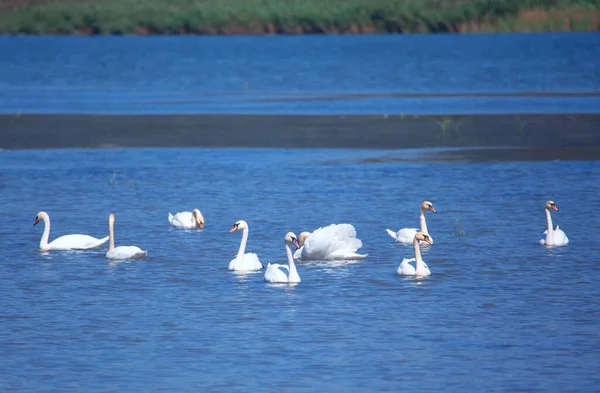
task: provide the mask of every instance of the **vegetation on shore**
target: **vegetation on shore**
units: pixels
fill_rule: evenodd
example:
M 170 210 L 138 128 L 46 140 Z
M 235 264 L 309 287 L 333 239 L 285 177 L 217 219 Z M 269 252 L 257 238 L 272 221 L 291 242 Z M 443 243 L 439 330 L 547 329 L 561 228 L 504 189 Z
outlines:
M 10 34 L 310 34 L 367 33 L 406 33 L 546 31 L 590 31 L 600 29 L 600 0 L 6 0 L 0 6 L 0 33 Z

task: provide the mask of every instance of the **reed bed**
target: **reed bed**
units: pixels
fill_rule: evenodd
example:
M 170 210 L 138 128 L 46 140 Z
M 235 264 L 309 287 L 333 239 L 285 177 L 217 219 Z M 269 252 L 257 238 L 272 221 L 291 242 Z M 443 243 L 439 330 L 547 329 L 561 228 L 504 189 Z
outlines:
M 78 0 L 8 0 L 0 6 L 0 33 L 9 34 L 328 34 L 351 33 L 427 33 L 489 31 L 569 31 L 598 30 L 600 11 L 600 0 L 325 0 Z

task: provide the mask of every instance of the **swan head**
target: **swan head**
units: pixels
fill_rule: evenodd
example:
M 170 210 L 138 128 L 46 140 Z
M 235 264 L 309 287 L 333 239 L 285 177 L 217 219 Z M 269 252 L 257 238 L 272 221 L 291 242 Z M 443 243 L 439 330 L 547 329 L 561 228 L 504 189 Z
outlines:
M 204 223 L 205 221 L 203 216 L 199 209 L 194 209 L 192 212 L 194 218 L 199 228 L 204 228 Z
M 241 231 L 248 230 L 248 226 L 246 222 L 244 220 L 240 220 L 233 224 L 232 228 L 229 231 L 229 233 L 239 230 Z
M 285 236 L 285 243 L 288 244 L 293 244 L 297 250 L 300 246 L 298 240 L 296 236 L 293 232 L 288 232 Z
M 112 212 L 109 216 L 109 223 L 113 224 L 115 221 L 115 216 Z
M 418 232 L 415 236 L 415 238 L 413 238 L 417 241 L 423 241 L 430 244 L 433 244 L 433 242 L 429 236 L 429 235 L 423 232 Z
M 312 233 L 304 231 L 303 233 L 302 231 L 298 237 L 299 249 L 299 247 L 303 246 L 306 240 L 311 234 Z
M 557 211 L 559 210 L 558 205 L 557 207 L 553 200 L 548 200 L 545 205 L 545 208 L 549 210 L 551 209 Z
M 36 215 L 35 220 L 33 225 L 36 226 L 39 222 L 48 218 L 48 214 L 45 212 L 41 211 Z
M 437 212 L 433 206 L 433 204 L 429 201 L 424 201 L 421 206 L 421 210 L 425 211 L 428 210 L 434 213 L 438 213 Z

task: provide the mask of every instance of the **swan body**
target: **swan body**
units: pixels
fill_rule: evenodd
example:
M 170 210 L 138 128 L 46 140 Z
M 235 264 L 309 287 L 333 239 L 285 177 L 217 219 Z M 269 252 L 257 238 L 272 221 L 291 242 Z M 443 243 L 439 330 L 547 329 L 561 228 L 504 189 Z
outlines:
M 431 272 L 427 265 L 423 260 L 421 256 L 420 247 L 420 242 L 424 242 L 430 244 L 432 244 L 431 238 L 427 234 L 423 232 L 418 232 L 413 239 L 413 246 L 414 250 L 415 258 L 404 258 L 400 264 L 397 270 L 397 275 L 425 276 L 431 275 Z M 410 262 L 415 262 L 415 266 L 411 265 Z
M 230 230 L 229 233 L 239 230 L 242 230 L 242 238 L 237 256 L 232 260 L 230 261 L 228 269 L 235 271 L 253 271 L 262 269 L 264 267 L 255 253 L 245 253 L 248 236 L 248 225 L 245 221 L 241 220 L 235 223 Z
M 565 232 L 560 229 L 558 224 L 554 230 L 553 227 L 550 210 L 558 211 L 559 209 L 552 200 L 547 201 L 545 206 L 545 210 L 547 221 L 547 229 L 543 233 L 543 238 L 539 240 L 539 244 L 547 246 L 564 246 L 568 244 L 569 240 Z
M 292 243 L 297 249 L 299 246 L 298 241 L 294 233 L 288 232 L 285 237 L 285 248 L 288 261 L 288 265 L 273 264 L 269 263 L 266 269 L 264 277 L 265 281 L 272 283 L 300 283 L 301 281 L 300 277 L 297 272 L 290 246 Z
M 49 243 L 48 242 L 50 230 L 50 219 L 48 214 L 42 211 L 37 214 L 35 219 L 34 226 L 43 221 L 45 227 L 39 245 L 40 251 L 59 250 L 82 250 L 96 248 L 102 246 L 105 242 L 109 240 L 108 236 L 101 239 L 95 238 L 89 235 L 77 234 L 65 235 L 57 238 L 53 241 Z
M 356 251 L 362 247 L 362 241 L 356 237 L 357 235 L 354 226 L 350 224 L 332 224 L 328 226 L 320 228 L 311 233 L 307 232 L 302 232 L 299 237 L 299 242 L 300 248 L 295 251 L 294 258 L 301 260 L 357 260 L 364 259 L 369 254 L 358 254 Z
M 107 259 L 116 260 L 139 259 L 144 259 L 147 255 L 147 251 L 143 250 L 136 246 L 121 246 L 115 247 L 114 226 L 114 222 L 115 218 L 114 214 L 109 214 L 109 247 L 105 256 Z
M 389 229 L 386 229 L 387 233 L 398 243 L 407 244 L 411 244 L 413 240 L 419 229 L 415 228 L 402 228 L 395 232 Z M 425 212 L 429 210 L 436 214 L 437 212 L 430 201 L 425 201 L 421 204 L 420 211 L 420 231 L 429 234 L 426 222 Z M 426 242 L 421 241 L 420 244 L 422 245 L 427 244 Z M 431 244 L 433 244 L 433 239 L 429 237 Z
M 168 220 L 170 225 L 174 227 L 181 228 L 189 228 L 187 229 L 196 228 L 204 228 L 204 223 L 205 221 L 203 216 L 199 209 L 195 209 L 191 212 L 180 212 L 173 215 L 170 212 L 168 215 Z

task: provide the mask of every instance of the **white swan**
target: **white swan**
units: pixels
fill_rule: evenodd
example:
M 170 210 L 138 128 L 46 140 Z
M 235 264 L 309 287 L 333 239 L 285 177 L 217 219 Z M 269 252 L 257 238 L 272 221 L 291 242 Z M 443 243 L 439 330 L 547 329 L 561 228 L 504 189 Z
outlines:
M 328 226 L 320 228 L 311 233 L 307 232 L 302 232 L 299 237 L 299 242 L 300 248 L 294 252 L 294 259 L 305 260 L 357 260 L 364 259 L 369 254 L 357 254 L 356 251 L 362 247 L 362 241 L 356 237 L 357 235 L 355 228 L 350 224 L 332 224 Z
M 417 232 L 414 237 L 413 241 L 413 245 L 415 257 L 410 259 L 404 258 L 400 264 L 397 270 L 397 275 L 429 276 L 431 272 L 426 263 L 422 260 L 420 249 L 419 242 L 423 242 L 433 244 L 430 237 L 426 233 L 422 232 Z M 409 263 L 415 261 L 415 267 Z
M 78 234 L 65 235 L 60 237 L 49 243 L 48 242 L 50 230 L 50 220 L 49 215 L 45 212 L 41 211 L 36 216 L 34 226 L 38 224 L 40 221 L 44 221 L 45 228 L 39 244 L 40 251 L 59 250 L 81 250 L 95 248 L 99 247 L 106 242 L 109 238 L 108 236 L 102 239 L 98 239 L 88 235 Z
M 294 233 L 288 232 L 285 236 L 285 249 L 289 265 L 273 264 L 269 263 L 266 269 L 264 277 L 265 281 L 272 283 L 300 283 L 301 281 L 300 277 L 298 274 L 293 258 L 290 244 L 293 244 L 296 248 L 299 248 L 299 243 Z
M 542 245 L 551 246 L 564 246 L 568 244 L 569 240 L 565 232 L 560 229 L 558 224 L 554 230 L 551 217 L 550 209 L 557 211 L 559 210 L 555 203 L 550 200 L 545 203 L 545 210 L 547 221 L 547 230 L 543 232 L 545 238 L 540 239 L 539 243 Z
M 248 225 L 245 221 L 241 220 L 235 223 L 230 230 L 229 233 L 239 230 L 242 230 L 242 238 L 237 256 L 229 262 L 229 270 L 240 271 L 248 271 L 259 270 L 264 267 L 255 253 L 245 253 L 248 236 Z
M 114 226 L 115 216 L 111 213 L 109 216 L 109 238 L 110 238 L 108 251 L 105 256 L 108 259 L 115 260 L 138 259 L 142 259 L 147 256 L 147 251 L 143 250 L 136 246 L 121 246 L 115 247 Z
M 191 212 L 180 212 L 173 215 L 170 212 L 168 215 L 168 220 L 170 225 L 174 227 L 181 228 L 204 228 L 204 223 L 205 221 L 203 216 L 199 209 L 195 209 Z
M 417 228 L 403 228 L 394 233 L 391 229 L 386 229 L 387 233 L 398 243 L 407 244 L 412 244 L 415 234 L 419 231 Z M 426 222 L 425 213 L 428 210 L 437 213 L 430 201 L 425 201 L 421 204 L 420 211 L 420 231 L 429 234 Z M 433 244 L 433 239 L 429 237 L 431 244 Z M 421 241 L 420 244 L 424 244 L 426 243 Z

